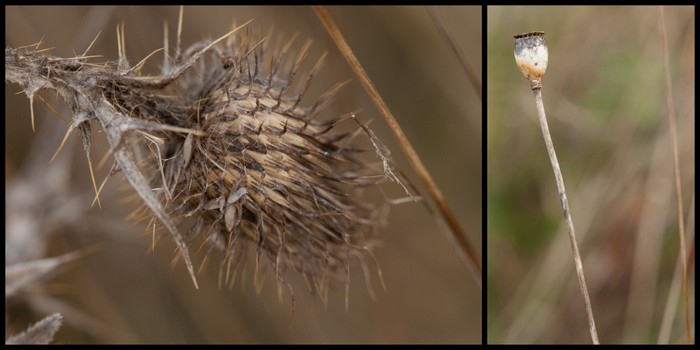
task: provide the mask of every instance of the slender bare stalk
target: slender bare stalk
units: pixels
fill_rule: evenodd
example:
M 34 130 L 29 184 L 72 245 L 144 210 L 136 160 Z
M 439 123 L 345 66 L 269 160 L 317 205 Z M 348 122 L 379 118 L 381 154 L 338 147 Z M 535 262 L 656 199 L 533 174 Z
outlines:
M 678 209 L 678 217 L 680 252 L 682 271 L 682 285 L 685 316 L 686 335 L 688 344 L 692 344 L 692 340 L 690 328 L 689 303 L 688 298 L 687 273 L 685 238 L 683 219 L 684 212 L 683 207 L 678 150 L 677 132 L 670 74 L 667 36 L 664 18 L 664 9 L 661 5 L 659 12 L 659 24 L 663 48 L 664 67 L 666 88 L 666 99 L 668 111 L 669 124 L 673 154 L 675 179 L 675 185 Z
M 481 100 L 482 97 L 482 85 L 475 71 L 463 50 L 453 35 L 446 27 L 436 10 L 434 6 L 427 6 L 426 8 L 432 20 L 457 57 L 463 69 L 467 75 L 473 87 Z
M 677 262 L 674 271 L 670 288 L 665 305 L 662 320 L 659 329 L 659 334 L 657 338 L 657 344 L 668 344 L 669 342 L 671 331 L 674 321 L 679 300 L 679 296 L 681 291 L 682 277 L 681 275 L 682 271 L 681 267 L 682 263 L 680 254 L 677 258 Z M 695 210 L 695 197 L 693 196 L 690 206 L 688 217 L 685 223 L 687 232 L 689 233 L 689 238 L 691 241 L 690 248 L 694 247 L 694 238 L 693 234 L 694 230 Z M 688 257 L 688 263 L 692 262 L 692 250 Z
M 543 134 L 545 143 L 555 177 L 564 216 L 567 226 L 577 274 L 584 301 L 592 340 L 594 344 L 599 344 L 599 341 L 593 315 L 592 308 L 583 270 L 582 261 L 579 251 L 572 219 L 564 184 L 563 178 L 548 127 L 542 98 L 540 81 L 533 81 L 538 83 L 532 85 L 532 89 L 535 95 L 535 100 L 540 124 Z
M 515 35 L 515 45 L 514 52 L 516 63 L 525 77 L 529 79 L 531 88 L 534 94 L 539 120 L 547 150 L 554 173 L 563 213 L 567 226 L 581 292 L 583 296 L 592 340 L 594 344 L 599 344 L 591 303 L 584 275 L 583 268 L 564 184 L 563 178 L 548 127 L 541 91 L 542 87 L 541 78 L 545 74 L 548 62 L 548 49 L 544 37 L 545 32 L 530 32 L 522 34 Z
M 457 244 L 458 250 L 464 258 L 475 280 L 481 289 L 482 281 L 482 275 L 481 260 L 468 237 L 452 211 L 447 204 L 444 197 L 427 170 L 391 112 L 372 83 L 347 43 L 339 29 L 324 7 L 315 5 L 314 9 L 317 15 L 345 58 L 348 62 L 391 130 L 405 155 L 417 173 L 430 195 L 436 203 L 440 213 L 450 229 L 451 234 Z

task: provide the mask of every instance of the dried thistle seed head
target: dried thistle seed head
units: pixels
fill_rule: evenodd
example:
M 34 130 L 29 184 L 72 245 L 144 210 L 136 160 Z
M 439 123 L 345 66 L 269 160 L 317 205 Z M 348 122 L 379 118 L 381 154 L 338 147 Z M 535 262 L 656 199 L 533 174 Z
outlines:
M 175 57 L 166 56 L 161 76 L 139 76 L 141 63 L 131 68 L 125 56 L 123 26 L 119 32 L 120 60 L 101 64 L 88 63 L 89 56 L 66 58 L 49 56 L 36 45 L 6 50 L 6 80 L 22 85 L 30 100 L 41 90 L 53 90 L 62 96 L 73 115 L 68 131 L 79 130 L 86 153 L 90 154 L 91 123 L 99 124 L 109 143 L 114 160 L 109 176 L 121 171 L 144 205 L 135 212 L 161 225 L 174 241 L 196 286 L 195 274 L 188 247 L 198 237 L 206 247 L 205 253 L 222 250 L 221 270 L 231 285 L 249 247 L 256 251 L 256 282 L 259 268 L 271 267 L 281 285 L 290 286 L 283 277 L 288 268 L 296 269 L 325 298 L 329 281 L 349 275 L 350 259 L 355 256 L 363 265 L 375 244 L 374 233 L 385 203 L 371 203 L 361 195 L 366 188 L 377 186 L 387 175 L 396 180 L 388 153 L 365 125 L 359 124 L 353 114 L 327 119 L 322 114 L 325 104 L 343 84 L 336 84 L 308 107 L 301 100 L 321 66 L 320 59 L 296 85 L 292 82 L 301 70 L 310 45 L 306 43 L 296 56 L 290 55 L 291 40 L 281 49 L 269 49 L 266 41 L 249 33 L 233 36 L 234 30 L 218 39 L 201 41 L 184 50 L 177 49 Z M 369 165 L 355 142 L 357 135 L 367 135 L 383 164 Z M 189 223 L 187 241 L 179 231 Z
M 178 127 L 201 131 L 202 135 L 166 133 L 162 153 L 151 159 L 154 170 L 151 187 L 164 189 L 160 197 L 172 217 L 181 222 L 192 218 L 189 239 L 200 238 L 209 248 L 223 251 L 221 266 L 227 277 L 241 267 L 248 246 L 256 251 L 256 259 L 268 261 L 278 280 L 286 285 L 283 274 L 288 267 L 297 270 L 324 296 L 328 282 L 348 274 L 350 259 L 367 257 L 375 243 L 374 234 L 381 210 L 361 195 L 365 188 L 376 186 L 382 178 L 381 167 L 372 167 L 354 142 L 355 136 L 364 134 L 351 114 L 328 119 L 320 117 L 325 103 L 344 83 L 332 87 L 308 108 L 299 103 L 320 65 L 319 59 L 297 89 L 290 88 L 303 62 L 310 43 L 305 44 L 290 66 L 285 61 L 291 41 L 280 51 L 272 50 L 269 60 L 267 43 L 246 33 L 216 47 L 213 54 L 203 58 L 195 69 L 183 75 L 174 86 L 179 105 L 190 108 L 188 113 L 175 114 Z M 185 51 L 184 60 L 200 46 L 209 44 L 205 42 Z M 343 122 L 354 129 L 341 131 Z
M 516 64 L 525 77 L 532 81 L 540 79 L 545 74 L 548 62 L 548 50 L 546 42 L 544 38 L 544 32 L 538 31 L 520 34 L 514 36 L 515 40 L 514 53 Z

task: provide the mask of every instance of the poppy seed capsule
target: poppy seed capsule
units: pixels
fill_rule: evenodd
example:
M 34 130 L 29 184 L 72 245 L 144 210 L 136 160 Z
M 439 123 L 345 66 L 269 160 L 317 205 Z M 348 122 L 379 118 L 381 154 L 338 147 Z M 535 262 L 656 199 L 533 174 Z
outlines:
M 540 80 L 545 73 L 548 62 L 548 50 L 546 42 L 544 38 L 544 32 L 538 31 L 520 34 L 514 36 L 515 40 L 514 53 L 516 64 L 525 77 L 531 81 L 536 80 Z
M 257 41 L 246 35 L 217 46 L 214 54 L 201 58 L 199 63 L 177 81 L 174 93 L 185 107 L 168 122 L 184 128 L 201 131 L 204 135 L 170 133 L 161 154 L 153 163 L 158 169 L 151 180 L 152 188 L 164 188 L 161 198 L 174 219 L 181 222 L 190 220 L 189 240 L 202 239 L 206 248 L 222 250 L 221 271 L 226 272 L 226 281 L 231 285 L 236 278 L 228 279 L 241 266 L 248 246 L 256 250 L 256 282 L 258 268 L 271 267 L 278 281 L 288 286 L 283 276 L 285 270 L 290 267 L 302 274 L 312 287 L 325 295 L 325 287 L 333 278 L 347 276 L 350 257 L 367 257 L 374 244 L 374 233 L 382 210 L 361 195 L 365 188 L 376 186 L 382 179 L 381 167 L 372 167 L 362 155 L 353 138 L 363 133 L 351 114 L 325 120 L 319 116 L 326 102 L 344 83 L 332 87 L 309 107 L 302 107 L 302 97 L 321 65 L 319 60 L 297 89 L 292 89 L 292 82 L 307 53 L 310 43 L 305 44 L 291 65 L 284 62 L 290 42 L 280 51 L 271 50 L 274 57 L 267 61 L 263 54 L 268 54 L 265 42 L 256 46 Z M 353 129 L 341 131 L 339 125 L 344 123 Z M 194 52 L 206 42 L 185 53 Z

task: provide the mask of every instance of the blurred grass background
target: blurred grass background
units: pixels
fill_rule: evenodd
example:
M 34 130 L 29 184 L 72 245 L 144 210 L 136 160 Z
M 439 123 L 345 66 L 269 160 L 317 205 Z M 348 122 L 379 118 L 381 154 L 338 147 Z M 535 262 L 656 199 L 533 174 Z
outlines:
M 657 7 L 502 7 L 488 7 L 487 64 L 487 214 L 487 323 L 488 343 L 590 343 L 588 327 L 552 169 L 545 148 L 529 84 L 516 67 L 513 56 L 514 34 L 544 30 L 549 49 L 549 62 L 542 92 L 550 130 L 564 177 L 599 336 L 602 343 L 655 343 L 660 337 L 662 321 L 679 254 L 678 220 L 663 64 L 663 51 Z M 686 239 L 694 253 L 695 86 L 694 7 L 666 7 L 665 13 L 674 107 L 677 119 Z M 686 342 L 682 301 L 676 306 L 668 342 Z M 694 254 L 689 263 L 691 330 L 694 326 Z
M 295 288 L 297 302 L 293 325 L 288 324 L 292 306 L 286 291 L 280 305 L 275 284 L 270 275 L 259 296 L 252 287 L 252 265 L 247 265 L 248 274 L 231 290 L 217 288 L 217 268 L 214 264 L 199 276 L 200 290 L 195 290 L 182 264 L 169 267 L 174 247 L 168 238 L 157 245 L 155 254 L 147 253 L 151 240 L 140 225 L 132 227 L 123 220 L 133 204 L 123 201 L 121 174 L 110 180 L 101 195 L 102 209 L 88 207 L 94 196 L 85 157 L 76 134 L 52 165 L 47 164 L 68 127 L 36 99 L 34 103 L 38 132 L 31 132 L 28 101 L 17 85 L 5 84 L 6 191 L 17 196 L 6 195 L 6 231 L 11 231 L 14 217 L 25 215 L 35 224 L 29 245 L 44 247 L 34 257 L 48 257 L 100 243 L 102 249 L 81 259 L 32 292 L 6 301 L 6 337 L 50 313 L 61 310 L 67 321 L 56 337 L 57 343 L 480 343 L 482 339 L 482 294 L 445 234 L 445 228 L 428 213 L 421 202 L 393 206 L 379 237 L 384 244 L 376 253 L 388 290 L 382 291 L 375 272 L 371 273 L 377 300 L 370 299 L 359 264 L 352 264 L 349 312 L 344 310 L 344 285 L 339 284 L 326 305 L 307 291 L 304 283 L 292 271 L 288 274 Z M 334 7 L 329 10 L 446 197 L 476 247 L 480 250 L 482 226 L 482 173 L 481 102 L 423 7 Z M 163 20 L 170 24 L 170 46 L 174 47 L 178 7 L 6 7 L 6 46 L 17 47 L 43 41 L 57 57 L 82 53 L 98 32 L 102 32 L 89 53 L 104 55 L 92 62 L 117 59 L 116 25 L 124 20 L 126 31 L 126 50 L 132 65 L 163 44 Z M 229 31 L 234 20 L 239 24 L 254 18 L 252 29 L 275 27 L 273 43 L 299 32 L 296 49 L 308 38 L 315 41 L 305 66 L 308 70 L 325 49 L 330 52 L 308 95 L 316 96 L 336 82 L 355 77 L 309 7 L 186 7 L 182 38 L 183 48 L 204 37 L 217 37 Z M 367 121 L 392 152 L 399 168 L 420 188 L 413 173 L 363 89 L 354 80 L 327 109 L 328 116 L 362 108 L 359 119 Z M 476 71 L 481 73 L 481 7 L 442 7 L 437 10 L 465 50 Z M 99 132 L 93 134 L 92 163 L 96 165 L 108 149 Z M 156 73 L 163 56 L 159 52 L 150 59 L 143 71 Z M 391 199 L 405 197 L 402 189 L 393 183 L 383 186 Z M 50 92 L 41 95 L 67 116 L 66 107 Z M 96 180 L 103 181 L 111 162 L 96 171 Z M 71 203 L 70 209 L 55 213 Z M 196 265 L 203 257 L 194 256 Z

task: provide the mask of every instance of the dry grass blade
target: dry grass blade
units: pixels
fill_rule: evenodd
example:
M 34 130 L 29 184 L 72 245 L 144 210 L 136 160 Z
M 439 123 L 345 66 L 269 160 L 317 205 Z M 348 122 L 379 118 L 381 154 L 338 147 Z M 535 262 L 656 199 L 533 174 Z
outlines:
M 439 30 L 441 34 L 448 43 L 451 49 L 457 57 L 463 69 L 467 75 L 473 87 L 477 93 L 480 99 L 482 99 L 482 85 L 475 71 L 463 50 L 460 46 L 455 38 L 447 28 L 435 9 L 435 6 L 427 6 L 426 9 L 435 25 Z
M 680 255 L 679 255 L 675 266 L 670 289 L 666 300 L 662 320 L 659 329 L 659 334 L 657 338 L 657 344 L 668 344 L 677 309 L 682 282 L 681 275 L 682 269 L 681 267 L 682 263 Z M 689 232 L 689 238 L 691 241 L 690 247 L 694 247 L 694 241 L 695 205 L 695 198 L 693 197 L 689 210 L 689 216 L 686 221 L 686 232 Z M 692 250 L 688 257 L 688 263 L 692 262 Z
M 481 287 L 482 277 L 481 260 L 466 233 L 461 227 L 454 214 L 447 204 L 442 194 L 394 117 L 374 86 L 350 48 L 339 29 L 324 7 L 315 6 L 314 10 L 343 55 L 348 62 L 391 130 L 405 154 L 438 207 L 440 213 L 450 228 L 451 237 L 456 241 L 459 252 L 463 254 L 469 268 L 477 284 Z
M 678 210 L 678 223 L 680 251 L 680 256 L 682 263 L 682 284 L 684 304 L 686 333 L 688 344 L 692 344 L 690 325 L 687 276 L 687 270 L 685 240 L 685 236 L 683 220 L 684 215 L 681 184 L 677 134 L 675 112 L 673 104 L 673 94 L 670 73 L 667 36 L 664 15 L 664 9 L 662 5 L 659 10 L 659 24 L 663 49 L 663 55 L 666 90 L 666 100 L 668 111 L 669 124 L 673 154 L 674 168 L 675 178 L 674 176 Z

